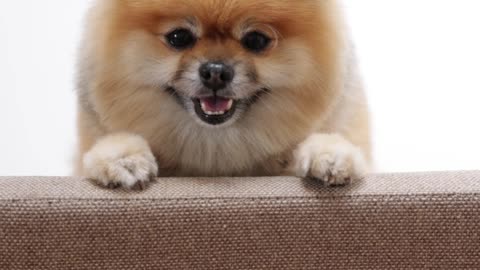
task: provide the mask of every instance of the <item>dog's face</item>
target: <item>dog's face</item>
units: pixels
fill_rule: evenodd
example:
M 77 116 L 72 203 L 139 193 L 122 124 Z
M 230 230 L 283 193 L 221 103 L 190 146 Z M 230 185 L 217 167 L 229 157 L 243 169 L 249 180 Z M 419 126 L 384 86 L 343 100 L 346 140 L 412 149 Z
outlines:
M 176 22 L 169 22 L 160 25 L 159 36 L 169 55 L 178 57 L 178 63 L 170 68 L 174 69 L 175 75 L 164 82 L 166 88 L 177 100 L 199 123 L 208 125 L 217 126 L 232 124 L 236 121 L 265 94 L 269 93 L 272 87 L 270 81 L 260 76 L 256 63 L 259 58 L 268 58 L 276 46 L 280 35 L 274 28 L 251 21 L 232 23 L 220 27 L 210 22 L 206 18 L 200 19 L 198 15 L 191 15 L 180 19 Z
M 334 71 L 336 58 L 334 46 L 337 41 L 329 17 L 329 1 L 307 0 L 245 0 L 241 1 L 227 0 L 110 0 L 110 12 L 114 12 L 105 41 L 110 44 L 102 55 L 116 67 L 108 72 L 136 88 L 146 88 L 169 94 L 158 103 L 174 103 L 185 111 L 190 119 L 204 127 L 227 127 L 240 125 L 245 118 L 256 118 L 267 123 L 275 118 L 295 114 L 308 120 L 319 116 L 308 115 L 321 113 L 320 103 L 328 101 L 331 75 Z

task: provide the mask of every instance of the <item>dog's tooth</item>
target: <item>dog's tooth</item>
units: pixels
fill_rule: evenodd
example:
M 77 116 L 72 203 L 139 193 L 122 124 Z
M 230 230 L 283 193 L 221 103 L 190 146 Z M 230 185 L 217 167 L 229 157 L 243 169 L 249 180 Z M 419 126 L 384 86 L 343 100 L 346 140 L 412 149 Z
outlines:
M 202 102 L 199 103 L 201 103 L 201 107 L 204 112 L 208 114 L 208 112 L 206 104 Z
M 231 110 L 231 109 L 233 106 L 233 100 L 229 100 L 229 101 L 227 105 L 227 111 Z

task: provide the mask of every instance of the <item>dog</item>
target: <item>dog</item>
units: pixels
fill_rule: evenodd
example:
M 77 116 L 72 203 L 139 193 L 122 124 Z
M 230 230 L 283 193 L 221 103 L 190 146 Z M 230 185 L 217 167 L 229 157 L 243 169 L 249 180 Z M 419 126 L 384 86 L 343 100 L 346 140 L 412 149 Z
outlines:
M 343 185 L 358 180 L 371 170 L 371 143 L 368 105 L 359 74 L 352 45 L 339 3 L 331 0 L 96 0 L 88 15 L 86 29 L 80 52 L 78 83 L 78 145 L 75 174 L 88 178 L 105 187 L 122 187 L 128 189 L 147 186 L 155 177 L 280 176 L 312 177 L 330 186 Z

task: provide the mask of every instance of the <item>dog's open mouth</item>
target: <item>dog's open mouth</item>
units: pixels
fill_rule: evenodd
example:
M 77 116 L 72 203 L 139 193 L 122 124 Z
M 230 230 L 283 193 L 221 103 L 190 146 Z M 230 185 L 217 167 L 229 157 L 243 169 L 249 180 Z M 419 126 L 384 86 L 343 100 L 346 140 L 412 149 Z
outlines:
M 200 120 L 210 125 L 216 126 L 224 124 L 233 119 L 235 115 L 243 112 L 255 103 L 265 94 L 271 91 L 267 88 L 262 88 L 248 98 L 240 99 L 233 99 L 225 97 L 222 97 L 215 95 L 207 97 L 193 97 L 188 98 L 179 94 L 174 87 L 167 87 L 166 90 L 171 96 L 175 98 L 178 103 L 185 108 L 190 108 L 190 99 L 193 104 L 195 113 Z
M 236 100 L 215 96 L 210 97 L 193 99 L 195 106 L 195 111 L 199 118 L 203 121 L 211 125 L 219 125 L 225 123 L 233 117 L 235 113 L 237 102 Z

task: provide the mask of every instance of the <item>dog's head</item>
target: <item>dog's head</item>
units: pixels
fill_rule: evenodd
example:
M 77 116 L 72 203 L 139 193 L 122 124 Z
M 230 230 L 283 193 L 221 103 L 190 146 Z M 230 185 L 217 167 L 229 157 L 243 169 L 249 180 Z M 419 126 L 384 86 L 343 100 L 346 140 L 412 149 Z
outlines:
M 293 114 L 308 121 L 317 117 L 309 114 L 320 114 L 332 93 L 338 58 L 337 49 L 339 42 L 334 23 L 333 1 L 303 0 L 292 1 L 286 0 L 201 0 L 109 0 L 104 3 L 104 11 L 97 14 L 96 21 L 103 21 L 97 33 L 98 42 L 97 51 L 103 57 L 104 76 L 109 76 L 110 85 L 126 84 L 138 91 L 149 89 L 167 94 L 160 98 L 151 95 L 151 99 L 159 99 L 158 106 L 165 102 L 174 103 L 188 113 L 190 119 L 205 127 L 229 127 L 243 121 L 249 114 L 268 123 L 278 117 L 284 117 Z

